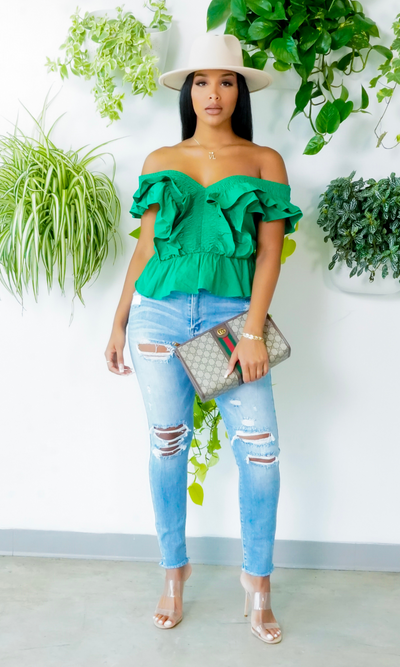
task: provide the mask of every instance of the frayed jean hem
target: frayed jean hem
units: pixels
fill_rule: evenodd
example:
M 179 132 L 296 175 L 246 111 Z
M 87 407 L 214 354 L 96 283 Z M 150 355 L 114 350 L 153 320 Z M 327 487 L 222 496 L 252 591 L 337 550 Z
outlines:
M 247 569 L 243 566 L 241 567 L 242 571 L 253 576 L 261 577 L 270 576 L 276 567 L 272 566 L 272 569 L 268 572 L 264 574 L 263 574 L 252 572 Z
M 170 569 L 182 567 L 189 562 L 189 558 L 187 558 L 179 564 L 177 565 L 164 565 L 162 561 L 159 562 L 159 565 L 167 569 Z

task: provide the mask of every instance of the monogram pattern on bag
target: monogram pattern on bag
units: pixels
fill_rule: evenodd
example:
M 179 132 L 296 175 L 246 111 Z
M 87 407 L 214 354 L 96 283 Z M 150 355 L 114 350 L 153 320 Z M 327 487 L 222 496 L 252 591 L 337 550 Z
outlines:
M 197 384 L 196 390 L 199 394 L 202 401 L 210 400 L 234 387 L 239 386 L 239 379 L 234 371 L 227 378 L 223 377 L 229 361 L 210 332 L 206 332 L 179 346 L 179 355 L 186 364 L 187 368 Z M 290 357 L 290 347 L 269 317 L 265 321 L 263 333 L 267 348 L 270 368 Z M 243 331 L 247 317 L 247 311 L 239 316 L 226 320 L 234 335 L 239 340 Z
M 223 377 L 226 371 L 229 361 L 214 339 L 211 333 L 204 333 L 187 343 L 180 346 L 180 354 L 187 365 L 199 386 L 203 395 L 202 401 L 208 400 L 238 385 L 239 383 L 236 373 L 232 372 L 227 378 Z
M 263 334 L 268 353 L 269 365 L 271 368 L 289 357 L 290 349 L 286 342 L 282 337 L 269 318 L 267 318 L 264 325 Z M 247 315 L 244 315 L 228 321 L 230 328 L 239 339 L 243 331 Z

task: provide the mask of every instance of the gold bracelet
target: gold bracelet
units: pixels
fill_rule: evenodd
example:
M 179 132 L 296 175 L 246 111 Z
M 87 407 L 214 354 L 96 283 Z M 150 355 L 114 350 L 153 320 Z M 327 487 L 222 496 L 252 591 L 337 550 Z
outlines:
M 247 333 L 243 332 L 242 335 L 250 339 L 260 340 L 264 341 L 264 338 L 262 337 Z

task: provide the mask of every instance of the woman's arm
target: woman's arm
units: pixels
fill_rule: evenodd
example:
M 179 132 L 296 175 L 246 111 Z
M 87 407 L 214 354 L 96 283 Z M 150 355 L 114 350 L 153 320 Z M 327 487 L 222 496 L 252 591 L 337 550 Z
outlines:
M 140 235 L 130 262 L 123 287 L 122 293 L 117 307 L 113 323 L 111 335 L 105 352 L 105 356 L 110 371 L 117 374 L 127 375 L 132 372 L 130 368 L 124 365 L 123 352 L 126 340 L 126 331 L 135 283 L 155 251 L 153 242 L 154 238 L 154 225 L 157 212 L 160 204 L 152 203 L 141 216 L 141 224 Z M 155 151 L 146 158 L 142 170 L 142 175 L 156 170 L 156 159 L 154 155 Z
M 265 321 L 281 270 L 281 257 L 284 239 L 285 219 L 258 223 L 256 266 L 252 287 L 252 293 L 248 312 L 244 328 L 244 332 L 262 336 Z M 241 338 L 236 346 L 229 363 L 227 371 L 228 376 L 232 371 L 238 359 L 243 371 L 243 378 L 244 382 L 252 381 L 258 379 L 268 372 L 269 363 L 267 350 L 264 341 Z M 280 154 L 272 149 L 265 149 L 261 172 L 261 178 L 288 184 L 287 174 L 284 162 Z
M 127 324 L 135 283 L 141 274 L 150 258 L 154 253 L 153 241 L 154 233 L 154 224 L 159 204 L 150 204 L 149 208 L 145 211 L 141 218 L 141 226 L 140 235 L 131 259 L 126 276 L 121 295 L 114 318 L 113 328 L 121 328 L 125 329 Z

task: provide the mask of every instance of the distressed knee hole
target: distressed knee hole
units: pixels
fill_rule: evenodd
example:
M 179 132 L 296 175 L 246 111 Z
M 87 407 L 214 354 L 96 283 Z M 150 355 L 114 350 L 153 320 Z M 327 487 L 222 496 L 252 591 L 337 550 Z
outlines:
M 172 356 L 174 349 L 173 345 L 169 345 L 154 343 L 138 343 L 137 346 L 138 351 L 142 354 L 142 356 L 148 359 L 155 359 L 159 360 L 168 359 Z
M 271 434 L 269 433 L 265 433 L 263 434 L 247 434 L 246 436 L 246 440 L 257 440 L 265 438 L 270 438 Z
M 232 440 L 232 445 L 235 439 L 240 439 L 246 443 L 251 443 L 255 442 L 260 445 L 275 441 L 275 438 L 272 433 L 267 431 L 260 433 L 251 433 L 243 431 L 236 431 L 236 433 Z
M 277 457 L 273 456 L 263 456 L 257 457 L 249 455 L 246 457 L 247 463 L 252 462 L 259 464 L 271 464 L 277 461 Z
M 157 439 L 162 442 L 156 444 L 155 448 L 153 450 L 154 455 L 158 457 L 169 456 L 176 454 L 187 447 L 187 443 L 185 444 L 182 442 L 189 430 L 185 424 L 182 423 L 178 426 L 173 426 L 164 428 L 160 427 L 151 427 Z

